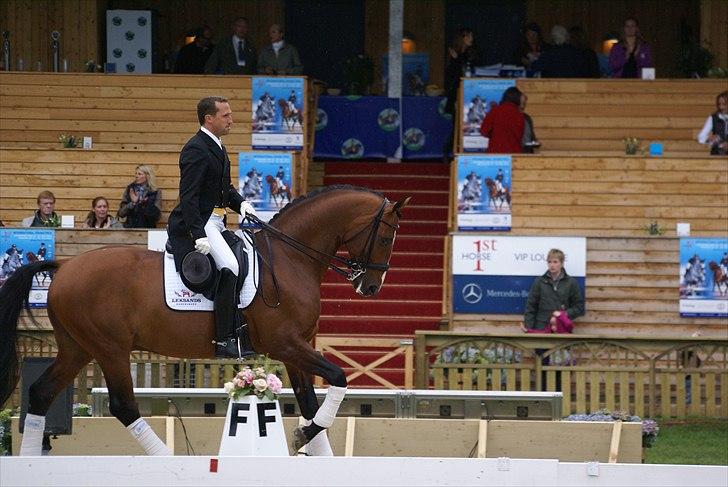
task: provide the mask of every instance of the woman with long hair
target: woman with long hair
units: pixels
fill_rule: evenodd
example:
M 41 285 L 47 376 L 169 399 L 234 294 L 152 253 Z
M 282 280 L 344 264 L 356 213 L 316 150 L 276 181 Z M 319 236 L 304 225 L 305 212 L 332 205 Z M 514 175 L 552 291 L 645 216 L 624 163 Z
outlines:
M 650 45 L 643 38 L 640 32 L 638 21 L 633 18 L 627 18 L 624 23 L 622 39 L 612 46 L 609 57 L 609 66 L 611 70 L 611 77 L 616 78 L 642 78 L 642 68 L 654 67 Z
M 88 214 L 81 228 L 97 229 L 112 228 L 116 228 L 120 226 L 119 222 L 112 216 L 108 212 L 109 207 L 107 199 L 102 196 L 96 196 L 92 202 L 92 209 Z
M 525 126 L 525 117 L 520 107 L 523 94 L 517 87 L 510 87 L 505 91 L 499 104 L 490 109 L 483 121 L 480 128 L 480 134 L 489 139 L 486 153 L 505 154 L 522 153 L 523 149 L 522 145 Z
M 127 228 L 155 228 L 161 216 L 161 190 L 157 187 L 153 169 L 146 165 L 138 165 L 135 170 L 135 180 L 127 186 L 123 194 L 118 214 L 119 219 L 125 219 L 123 226 Z
M 523 65 L 526 69 L 530 69 L 533 62 L 537 61 L 542 53 L 547 47 L 543 39 L 541 27 L 536 22 L 527 22 L 523 29 L 523 35 L 521 43 L 514 56 L 514 63 L 518 65 Z

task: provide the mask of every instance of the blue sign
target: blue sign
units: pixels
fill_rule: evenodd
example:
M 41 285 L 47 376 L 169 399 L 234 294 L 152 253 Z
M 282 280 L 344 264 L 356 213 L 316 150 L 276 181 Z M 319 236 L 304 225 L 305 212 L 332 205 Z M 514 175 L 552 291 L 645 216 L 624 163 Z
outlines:
M 415 53 L 411 54 L 402 54 L 402 96 L 421 96 L 425 95 L 425 90 L 429 80 L 429 54 L 425 53 Z M 388 82 L 388 55 L 384 54 L 382 58 L 382 65 L 381 69 L 382 77 L 382 84 L 386 93 Z
M 680 317 L 715 317 L 724 318 L 728 317 L 728 238 L 680 238 Z
M 305 108 L 304 89 L 304 79 L 299 77 L 288 78 L 282 77 L 253 77 L 252 86 L 252 145 L 254 149 L 273 150 L 301 150 L 303 146 L 303 128 Z
M 0 287 L 22 265 L 43 260 L 53 260 L 55 256 L 55 230 L 37 229 L 12 229 L 0 228 Z M 48 272 L 42 272 L 35 276 L 29 297 L 29 303 L 31 307 L 45 307 L 47 303 L 47 293 L 52 280 L 52 275 Z
M 463 84 L 462 129 L 463 138 L 462 145 L 464 152 L 484 152 L 487 148 L 487 139 L 480 135 L 480 127 L 486 115 L 491 109 L 499 104 L 506 89 L 515 86 L 515 80 L 509 79 L 495 79 L 465 78 Z
M 292 199 L 294 176 L 292 155 L 288 153 L 250 152 L 240 152 L 239 157 L 239 191 L 246 201 L 251 203 L 262 220 L 267 221 Z
M 510 155 L 466 156 L 457 157 L 457 224 L 459 230 L 486 230 L 511 231 L 511 183 L 512 159 Z

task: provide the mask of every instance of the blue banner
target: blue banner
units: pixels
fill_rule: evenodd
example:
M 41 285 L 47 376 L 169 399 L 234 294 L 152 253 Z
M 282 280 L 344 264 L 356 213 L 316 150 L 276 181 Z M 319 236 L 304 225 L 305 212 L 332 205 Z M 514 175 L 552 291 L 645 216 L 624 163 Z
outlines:
M 511 182 L 512 160 L 511 155 L 463 156 L 457 157 L 457 221 L 459 230 L 480 230 L 511 231 Z
M 55 230 L 0 228 L 0 287 L 22 265 L 43 260 L 53 260 L 55 256 Z M 31 307 L 45 307 L 47 303 L 47 294 L 52 278 L 50 273 L 44 272 L 36 274 L 29 296 L 29 303 Z
M 303 146 L 303 113 L 305 113 L 304 84 L 304 79 L 299 77 L 288 78 L 282 77 L 253 77 L 252 86 L 252 145 L 254 149 L 275 150 L 301 150 Z
M 404 121 L 403 130 L 403 159 L 439 159 L 443 157 L 444 145 L 453 130 L 452 115 L 444 112 L 446 98 L 438 97 L 403 97 L 403 104 Z M 450 146 L 448 153 L 452 152 Z
M 239 155 L 239 191 L 246 201 L 251 203 L 262 220 L 267 221 L 292 199 L 293 183 L 295 179 L 292 173 L 293 169 L 292 155 L 288 153 L 242 152 Z
M 463 82 L 463 104 L 461 112 L 462 120 L 462 132 L 463 136 L 462 145 L 464 152 L 485 152 L 487 145 L 487 139 L 480 135 L 480 126 L 487 113 L 499 103 L 505 90 L 515 85 L 515 79 L 493 79 L 465 78 Z
M 722 238 L 680 238 L 680 301 L 679 308 L 681 317 L 713 317 L 724 318 L 728 317 L 728 239 Z

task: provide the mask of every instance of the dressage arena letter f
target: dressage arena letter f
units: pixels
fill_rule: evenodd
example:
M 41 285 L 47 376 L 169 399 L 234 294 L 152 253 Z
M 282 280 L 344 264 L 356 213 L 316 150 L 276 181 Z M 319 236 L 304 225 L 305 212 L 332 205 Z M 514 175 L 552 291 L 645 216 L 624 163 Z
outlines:
M 247 411 L 250 409 L 250 405 L 247 403 L 233 403 L 231 410 L 230 427 L 228 436 L 236 437 L 237 427 L 239 423 L 247 424 L 247 416 L 238 414 L 241 411 Z

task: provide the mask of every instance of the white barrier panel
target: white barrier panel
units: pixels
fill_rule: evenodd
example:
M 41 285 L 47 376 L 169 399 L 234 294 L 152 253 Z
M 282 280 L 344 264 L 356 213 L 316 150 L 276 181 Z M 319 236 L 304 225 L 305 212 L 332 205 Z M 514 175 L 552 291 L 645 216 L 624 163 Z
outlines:
M 560 463 L 555 460 L 423 458 L 403 457 L 217 457 L 0 457 L 0 486 L 58 486 L 63 485 L 86 486 L 148 486 L 237 485 L 334 486 L 346 485 L 375 486 L 583 486 L 639 485 L 643 487 L 692 486 L 725 487 L 728 483 L 728 467 L 714 466 Z

